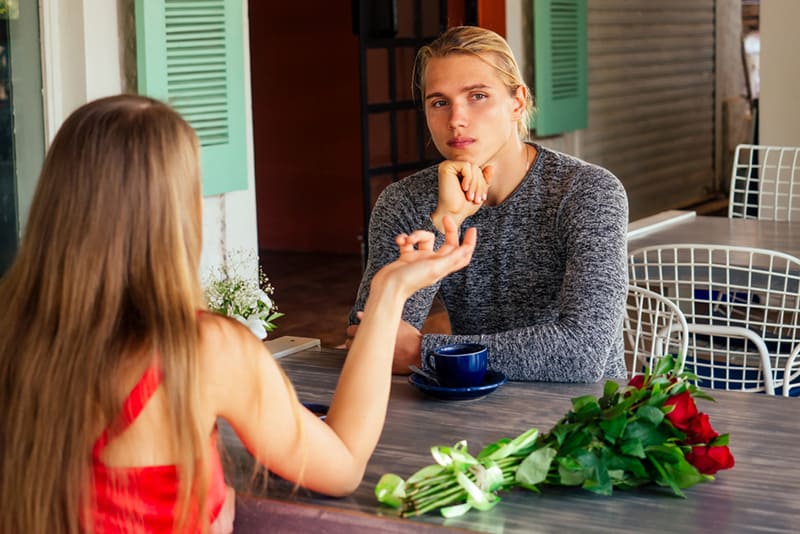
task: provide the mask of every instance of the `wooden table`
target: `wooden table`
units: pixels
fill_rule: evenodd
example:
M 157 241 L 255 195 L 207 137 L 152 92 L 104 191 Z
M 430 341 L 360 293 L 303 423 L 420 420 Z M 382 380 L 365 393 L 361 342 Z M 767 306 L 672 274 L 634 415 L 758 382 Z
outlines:
M 521 490 L 500 493 L 503 500 L 491 511 L 483 513 L 473 511 L 460 518 L 445 520 L 437 514 L 407 520 L 394 519 L 392 510 L 378 504 L 372 492 L 381 475 L 389 471 L 404 477 L 433 462 L 428 449 L 433 445 L 451 445 L 462 439 L 468 440 L 470 451 L 476 453 L 485 445 L 505 436 L 512 437 L 533 426 L 545 432 L 570 408 L 570 398 L 585 394 L 601 394 L 602 384 L 584 385 L 549 383 L 508 383 L 490 395 L 479 400 L 447 402 L 432 400 L 408 384 L 405 377 L 394 378 L 386 426 L 361 486 L 351 497 L 340 499 L 325 498 L 300 489 L 294 496 L 286 482 L 270 483 L 269 497 L 238 498 L 236 532 L 376 532 L 430 532 L 446 528 L 491 532 L 616 532 L 620 531 L 727 532 L 778 532 L 795 531 L 800 520 L 800 421 L 798 400 L 754 394 L 714 391 L 717 403 L 699 401 L 700 410 L 708 413 L 716 430 L 730 433 L 736 467 L 719 473 L 716 481 L 686 489 L 687 500 L 673 497 L 654 487 L 602 497 L 580 489 L 544 488 L 540 495 Z M 343 358 L 343 352 L 324 348 L 320 351 L 303 351 L 280 360 L 303 402 L 329 403 Z M 234 459 L 246 455 L 234 435 L 223 430 L 223 435 Z
M 677 243 L 682 244 L 694 243 L 757 247 L 779 251 L 800 257 L 800 222 L 783 222 L 739 219 L 731 219 L 724 217 L 696 216 L 685 220 L 676 222 L 667 226 L 655 229 L 628 241 L 628 251 L 632 252 L 637 249 L 648 246 Z

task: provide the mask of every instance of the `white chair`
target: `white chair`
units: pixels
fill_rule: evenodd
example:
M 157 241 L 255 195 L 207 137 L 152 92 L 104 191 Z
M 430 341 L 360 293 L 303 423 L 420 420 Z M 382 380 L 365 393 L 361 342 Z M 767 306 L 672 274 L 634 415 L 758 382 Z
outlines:
M 653 291 L 629 284 L 624 323 L 625 351 L 626 362 L 629 366 L 629 373 L 631 377 L 644 372 L 644 370 L 652 371 L 661 357 L 670 353 L 678 359 L 682 371 L 684 357 L 687 353 L 689 338 L 688 326 L 684 315 L 671 300 Z
M 670 298 L 685 315 L 690 333 L 685 362 L 686 369 L 698 375 L 700 386 L 722 389 L 774 393 L 775 389 L 784 385 L 785 368 L 791 352 L 800 340 L 800 260 L 784 253 L 755 248 L 711 245 L 674 244 L 648 247 L 631 252 L 629 259 L 629 275 L 631 284 L 649 289 Z
M 781 221 L 800 220 L 800 148 L 756 145 L 738 145 L 735 151 L 730 188 L 729 207 L 729 217 Z
M 793 350 L 784 368 L 784 385 L 782 389 L 783 397 L 796 396 L 800 393 L 800 380 L 797 379 L 800 377 L 800 343 Z

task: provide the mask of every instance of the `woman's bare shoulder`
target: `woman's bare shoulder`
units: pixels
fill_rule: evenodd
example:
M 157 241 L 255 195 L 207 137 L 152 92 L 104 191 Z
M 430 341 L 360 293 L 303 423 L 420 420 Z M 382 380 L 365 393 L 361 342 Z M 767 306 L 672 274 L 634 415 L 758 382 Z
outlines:
M 246 327 L 232 318 L 209 312 L 200 312 L 199 317 L 200 364 L 210 375 L 219 377 L 220 373 L 228 375 L 231 370 L 238 372 L 242 364 L 253 361 L 259 354 L 266 356 L 268 352 L 262 342 L 255 337 Z

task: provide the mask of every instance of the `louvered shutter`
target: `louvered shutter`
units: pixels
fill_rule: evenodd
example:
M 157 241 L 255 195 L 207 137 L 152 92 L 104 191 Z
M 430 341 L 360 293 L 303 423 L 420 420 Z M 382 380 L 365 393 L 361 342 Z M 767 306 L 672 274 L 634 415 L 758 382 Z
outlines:
M 586 0 L 533 0 L 534 54 L 534 93 L 537 110 L 531 125 L 539 137 L 585 128 L 587 123 L 587 31 Z
M 169 102 L 196 130 L 202 149 L 203 194 L 212 195 L 247 188 L 247 167 L 243 11 L 243 0 L 136 0 L 138 92 Z

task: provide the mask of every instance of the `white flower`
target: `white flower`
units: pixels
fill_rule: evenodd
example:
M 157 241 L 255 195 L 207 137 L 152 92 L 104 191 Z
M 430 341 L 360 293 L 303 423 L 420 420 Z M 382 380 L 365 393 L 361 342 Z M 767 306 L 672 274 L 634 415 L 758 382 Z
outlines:
M 232 317 L 246 326 L 260 339 L 266 338 L 268 333 L 276 328 L 273 321 L 284 315 L 276 311 L 277 307 L 270 296 L 274 290 L 266 276 L 259 267 L 256 277 L 244 275 L 239 271 L 248 272 L 247 265 L 257 264 L 257 259 L 251 254 L 236 254 L 236 261 L 231 261 L 216 270 L 205 282 L 205 298 L 209 310 Z
M 248 327 L 253 334 L 260 339 L 265 339 L 267 336 L 267 331 L 264 326 L 264 321 L 256 315 L 252 315 L 248 317 L 244 324 Z

